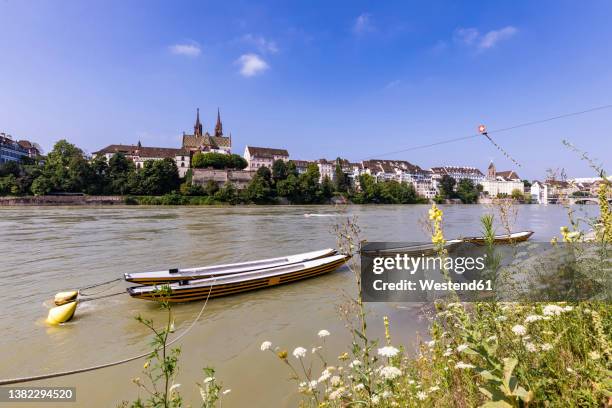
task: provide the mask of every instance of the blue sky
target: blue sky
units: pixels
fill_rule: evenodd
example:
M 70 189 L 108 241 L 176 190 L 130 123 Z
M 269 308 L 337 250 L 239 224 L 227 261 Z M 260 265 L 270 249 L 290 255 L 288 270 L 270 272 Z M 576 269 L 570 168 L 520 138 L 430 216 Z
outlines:
M 472 134 L 480 122 L 493 129 L 612 103 L 611 1 L 423 2 L 310 2 L 70 1 L 36 1 L 0 0 L 0 131 L 37 141 L 47 150 L 62 137 L 91 152 L 111 143 L 121 143 L 179 147 L 183 131 L 192 131 L 196 107 L 200 108 L 205 129 L 213 130 L 217 106 L 221 109 L 225 133 L 232 132 L 234 151 L 241 154 L 246 144 L 287 148 L 293 158 L 304 159 L 346 157 L 354 161 L 372 157 L 405 159 L 426 168 L 437 165 L 472 165 L 484 170 L 492 158 L 500 170 L 516 167 L 483 138 L 384 156 L 388 152 Z M 591 176 L 590 170 L 560 143 L 565 137 L 609 166 L 612 149 L 612 109 L 491 135 L 524 166 L 517 170 L 522 177 L 543 178 L 547 168 L 566 168 L 570 175 Z

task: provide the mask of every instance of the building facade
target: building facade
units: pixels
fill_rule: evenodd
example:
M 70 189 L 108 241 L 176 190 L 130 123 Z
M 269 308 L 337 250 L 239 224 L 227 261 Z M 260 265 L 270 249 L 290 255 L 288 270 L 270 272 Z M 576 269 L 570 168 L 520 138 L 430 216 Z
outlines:
M 19 162 L 23 157 L 30 157 L 30 153 L 28 149 L 24 148 L 20 143 L 13 140 L 11 136 L 4 133 L 0 133 L 0 164 L 2 164 L 11 161 Z
M 471 180 L 476 185 L 481 184 L 485 179 L 484 174 L 478 169 L 474 167 L 462 166 L 443 166 L 441 167 L 434 167 L 429 170 L 432 172 L 432 180 L 435 188 L 439 190 L 439 183 L 443 176 L 447 175 L 453 178 L 458 182 L 463 179 Z
M 497 172 L 494 163 L 490 162 L 487 171 L 487 179 L 481 182 L 483 189 L 483 193 L 491 197 L 506 196 L 511 196 L 514 191 L 517 190 L 523 194 L 525 189 L 524 185 L 517 173 L 513 170 L 507 171 Z
M 269 148 L 247 146 L 246 145 L 243 158 L 248 162 L 247 170 L 257 170 L 262 167 L 267 167 L 271 169 L 275 160 L 282 160 L 286 162 L 289 160 L 289 154 L 287 150 L 283 149 Z
M 256 171 L 250 170 L 234 170 L 212 169 L 192 169 L 192 184 L 205 187 L 209 181 L 215 182 L 219 188 L 223 187 L 227 184 L 230 183 L 238 189 L 242 189 L 246 188 L 256 173 Z
M 100 155 L 104 155 L 108 161 L 116 154 L 121 153 L 128 159 L 133 161 L 137 169 L 143 168 L 146 161 L 153 160 L 160 160 L 169 158 L 175 161 L 180 177 L 185 177 L 186 174 L 190 167 L 190 152 L 183 149 L 152 147 L 143 147 L 140 142 L 136 145 L 120 145 L 118 144 L 110 145 L 92 154 L 94 158 Z
M 548 186 L 544 183 L 542 183 L 536 180 L 531 184 L 530 191 L 531 201 L 540 204 L 548 204 Z
M 207 131 L 203 133 L 203 126 L 200 120 L 199 109 L 198 107 L 197 111 L 193 134 L 189 134 L 183 133 L 182 140 L 182 148 L 187 151 L 192 155 L 196 152 L 213 152 L 225 154 L 231 154 L 231 144 L 232 146 L 231 134 L 227 138 L 223 133 L 223 128 L 220 116 L 220 112 L 218 109 L 217 120 L 215 127 L 214 134 L 212 135 Z

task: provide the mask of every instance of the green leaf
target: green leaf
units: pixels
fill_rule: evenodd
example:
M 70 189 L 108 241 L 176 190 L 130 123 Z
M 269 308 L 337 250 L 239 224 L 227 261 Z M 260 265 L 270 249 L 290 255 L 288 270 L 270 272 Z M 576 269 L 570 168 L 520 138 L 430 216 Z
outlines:
M 504 361 L 503 376 L 504 374 L 504 385 L 508 390 L 512 390 L 511 385 L 510 387 L 510 382 L 514 368 L 515 368 L 518 362 L 518 360 L 514 358 L 505 358 Z
M 489 401 L 479 407 L 481 408 L 512 408 L 512 405 L 504 401 Z

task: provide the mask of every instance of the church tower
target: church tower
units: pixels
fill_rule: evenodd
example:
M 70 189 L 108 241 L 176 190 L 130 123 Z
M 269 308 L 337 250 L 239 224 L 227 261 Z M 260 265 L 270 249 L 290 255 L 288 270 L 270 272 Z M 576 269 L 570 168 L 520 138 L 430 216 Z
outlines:
M 495 166 L 492 161 L 491 161 L 488 167 L 488 173 L 487 175 L 490 180 L 495 180 L 497 175 Z
M 201 123 L 200 120 L 199 112 L 199 108 L 197 108 L 197 113 L 196 122 L 194 126 L 194 136 L 202 136 L 203 132 L 203 128 Z
M 214 136 L 216 137 L 220 137 L 223 136 L 222 123 L 220 117 L 220 112 L 218 107 L 218 112 L 216 125 L 215 128 L 215 132 Z

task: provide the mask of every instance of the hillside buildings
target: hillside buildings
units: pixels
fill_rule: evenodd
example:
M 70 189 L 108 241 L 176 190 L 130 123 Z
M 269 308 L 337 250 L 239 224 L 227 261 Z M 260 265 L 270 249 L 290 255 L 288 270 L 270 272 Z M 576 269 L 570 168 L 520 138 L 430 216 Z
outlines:
M 137 145 L 123 145 L 117 144 L 111 145 L 91 154 L 94 158 L 100 155 L 104 155 L 108 161 L 117 153 L 121 153 L 128 159 L 133 161 L 137 169 L 143 168 L 146 161 L 153 160 L 161 160 L 167 158 L 174 160 L 178 169 L 180 177 L 184 177 L 190 167 L 190 152 L 183 149 L 154 147 L 143 147 L 139 141 Z
M 0 164 L 12 161 L 18 162 L 24 157 L 33 158 L 41 154 L 39 147 L 27 140 L 21 140 L 17 141 L 13 140 L 12 136 L 5 133 L 0 133 Z
M 511 196 L 514 191 L 517 190 L 523 194 L 524 190 L 524 185 L 517 173 L 513 171 L 507 171 L 497 172 L 494 164 L 491 162 L 488 167 L 487 172 L 487 178 L 481 182 L 483 188 L 483 192 L 491 197 L 506 196 Z
M 278 160 L 289 161 L 289 154 L 287 150 L 283 149 L 259 147 L 247 146 L 246 145 L 243 157 L 247 161 L 248 165 L 247 170 L 256 170 L 261 167 L 267 167 L 271 169 L 274 161 Z

